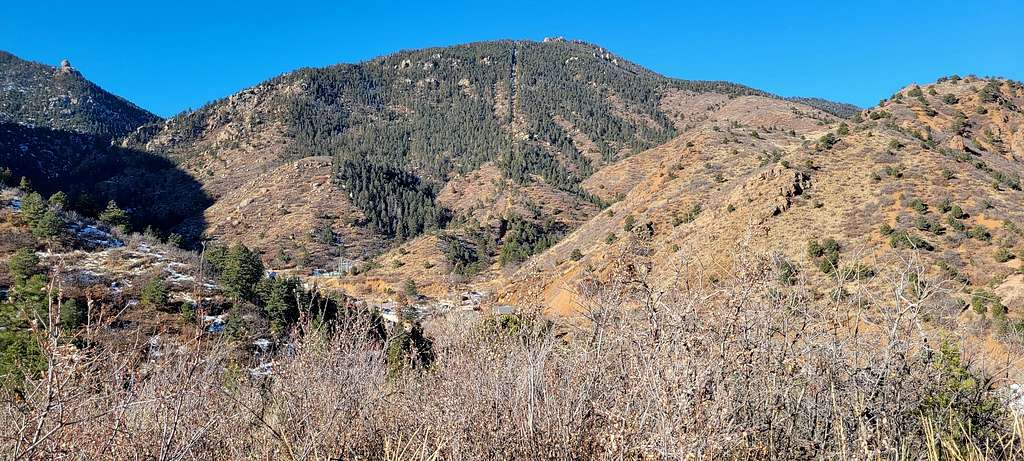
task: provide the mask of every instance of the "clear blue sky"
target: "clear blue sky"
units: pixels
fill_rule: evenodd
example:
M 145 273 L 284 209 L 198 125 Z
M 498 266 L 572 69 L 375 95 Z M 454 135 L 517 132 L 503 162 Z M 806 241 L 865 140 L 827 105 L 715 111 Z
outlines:
M 534 39 L 558 35 L 593 42 L 662 74 L 678 78 L 730 80 L 786 96 L 816 96 L 868 106 L 910 82 L 925 82 L 953 73 L 1003 76 L 1024 81 L 1024 2 L 1018 0 L 901 2 L 872 0 L 863 2 L 795 1 L 776 4 L 770 1 L 562 2 L 506 1 L 447 2 L 263 1 L 57 2 L 42 0 L 5 0 L 0 12 L 0 47 L 27 59 L 53 64 L 66 57 L 92 81 L 160 115 L 169 116 L 231 93 L 297 67 L 361 61 L 397 50 L 501 38 Z

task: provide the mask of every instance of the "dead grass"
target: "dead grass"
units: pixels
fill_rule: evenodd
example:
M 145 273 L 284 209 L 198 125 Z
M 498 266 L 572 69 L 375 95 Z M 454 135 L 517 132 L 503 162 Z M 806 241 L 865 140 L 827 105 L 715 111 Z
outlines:
M 921 271 L 912 265 L 882 274 L 889 289 L 873 292 L 880 308 L 868 312 L 849 299 L 808 299 L 801 290 L 779 286 L 771 258 L 741 253 L 729 276 L 713 284 L 659 284 L 650 279 L 651 251 L 644 241 L 632 241 L 610 281 L 579 286 L 579 309 L 588 322 L 553 327 L 541 318 L 524 314 L 513 329 L 459 317 L 437 319 L 426 325 L 436 356 L 430 367 L 389 374 L 384 345 L 367 334 L 367 318 L 352 317 L 336 327 L 332 335 L 308 326 L 274 357 L 273 373 L 266 377 L 249 377 L 250 362 L 229 354 L 227 344 L 208 340 L 186 343 L 138 366 L 120 354 L 94 356 L 66 347 L 56 334 L 43 341 L 51 360 L 46 374 L 27 384 L 20 393 L 5 393 L 0 421 L 0 446 L 10 459 L 588 459 L 991 459 L 1021 457 L 1021 420 L 1001 416 L 982 427 L 966 425 L 957 406 L 946 417 L 927 412 L 922 404 L 947 389 L 946 376 L 936 360 L 934 336 L 922 327 L 923 318 L 943 309 L 944 287 L 917 278 Z M 701 269 L 681 267 L 679 281 L 689 280 L 684 273 Z M 981 396 L 993 399 L 998 395 L 986 390 Z

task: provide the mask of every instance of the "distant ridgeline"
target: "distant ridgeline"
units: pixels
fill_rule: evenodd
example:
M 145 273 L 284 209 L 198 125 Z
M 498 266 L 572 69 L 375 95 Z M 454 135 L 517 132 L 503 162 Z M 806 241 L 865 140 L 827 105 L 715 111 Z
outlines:
M 676 88 L 737 94 L 763 94 L 757 90 L 722 82 L 691 82 L 664 78 L 591 45 L 572 42 L 523 42 L 499 41 L 398 53 L 360 64 L 301 70 L 278 78 L 300 82 L 305 91 L 288 100 L 287 116 L 295 141 L 292 147 L 296 155 L 334 155 L 344 159 L 364 158 L 376 163 L 400 167 L 435 181 L 446 181 L 452 173 L 467 173 L 490 161 L 497 161 L 511 179 L 523 180 L 534 173 L 562 189 L 574 190 L 579 180 L 589 175 L 594 166 L 572 141 L 572 131 L 578 131 L 596 144 L 605 162 L 661 144 L 676 135 L 672 123 L 658 105 L 665 89 Z

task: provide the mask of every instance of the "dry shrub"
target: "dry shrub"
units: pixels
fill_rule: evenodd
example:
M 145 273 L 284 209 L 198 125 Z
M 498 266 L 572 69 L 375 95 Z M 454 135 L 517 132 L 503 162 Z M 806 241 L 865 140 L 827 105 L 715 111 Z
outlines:
M 0 431 L 9 458 L 136 459 L 816 459 L 975 459 L 1021 457 L 1020 423 L 1003 412 L 978 410 L 995 399 L 983 382 L 967 390 L 964 369 L 943 360 L 935 332 L 921 320 L 934 309 L 944 309 L 942 285 L 930 286 L 913 264 L 891 264 L 877 275 L 886 287 L 870 294 L 870 309 L 849 297 L 811 297 L 805 289 L 780 285 L 772 258 L 740 255 L 729 277 L 709 284 L 699 270 L 681 267 L 678 279 L 658 284 L 650 278 L 650 253 L 643 242 L 633 242 L 613 275 L 580 285 L 584 321 L 571 329 L 525 313 L 506 323 L 452 315 L 428 322 L 436 357 L 429 368 L 410 368 L 390 376 L 384 345 L 368 333 L 369 318 L 352 316 L 328 333 L 309 325 L 275 356 L 272 375 L 253 377 L 222 343 L 187 344 L 138 365 L 119 355 L 71 358 L 50 340 L 50 372 L 6 397 Z

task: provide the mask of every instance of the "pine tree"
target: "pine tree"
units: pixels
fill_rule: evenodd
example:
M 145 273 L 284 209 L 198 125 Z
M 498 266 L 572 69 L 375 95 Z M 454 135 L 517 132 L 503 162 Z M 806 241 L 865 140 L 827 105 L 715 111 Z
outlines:
M 38 238 L 47 240 L 52 239 L 60 236 L 64 232 L 65 223 L 58 213 L 53 210 L 47 210 L 35 223 L 32 227 L 32 234 Z
M 40 261 L 37 255 L 31 250 L 27 248 L 21 248 L 12 255 L 8 262 L 9 272 L 16 285 L 22 283 L 27 279 L 37 274 L 41 274 L 43 270 L 39 265 Z
M 10 168 L 0 168 L 0 188 L 8 185 L 11 179 L 13 174 Z
M 37 222 L 41 219 L 47 208 L 46 204 L 40 194 L 33 192 L 23 197 L 21 203 L 21 212 L 22 220 L 31 227 L 35 226 Z
M 263 266 L 259 256 L 243 245 L 235 244 L 228 252 L 221 277 L 221 281 L 228 293 L 237 298 L 244 299 L 252 299 L 255 287 L 262 277 L 264 272 Z
M 182 248 L 184 240 L 181 234 L 175 233 L 170 233 L 167 237 L 165 243 L 173 247 Z
M 60 308 L 60 325 L 66 330 L 74 330 L 81 326 L 85 320 L 85 316 L 76 300 L 72 298 L 62 301 Z
M 636 222 L 636 218 L 632 215 L 627 215 L 624 221 L 623 226 L 623 231 L 630 232 L 635 226 Z
M 27 177 L 23 176 L 20 179 L 18 188 L 25 192 L 30 192 L 32 188 L 31 187 L 31 183 Z
M 413 298 L 418 296 L 418 288 L 414 280 L 410 279 L 406 279 L 403 285 L 403 294 L 408 297 Z
M 409 350 L 411 346 L 411 340 L 403 327 L 399 326 L 389 338 L 385 350 L 385 359 L 387 366 L 389 379 L 394 379 L 408 367 L 409 363 Z
M 25 379 L 38 373 L 45 369 L 47 362 L 39 346 L 40 343 L 31 330 L 24 328 L 13 328 L 9 325 L 4 325 L 3 317 L 7 317 L 7 311 L 12 306 L 8 304 L 0 304 L 0 322 L 0 376 L 4 377 L 5 383 L 14 386 L 19 386 Z
M 68 195 L 61 191 L 57 191 L 49 197 L 48 202 L 49 207 L 56 210 L 61 211 L 67 209 L 68 203 Z
M 287 322 L 286 315 L 290 308 L 289 302 L 289 288 L 287 282 L 276 280 L 272 280 L 269 292 L 264 309 L 269 320 L 272 331 L 276 334 L 280 334 L 286 326 Z
M 16 284 L 11 298 L 13 307 L 14 318 L 22 325 L 27 325 L 31 322 L 39 322 L 44 326 L 48 326 L 48 298 L 49 294 L 47 276 L 40 274 L 35 274 Z
M 126 233 L 130 231 L 130 222 L 127 213 L 119 207 L 115 201 L 112 200 L 108 202 L 106 209 L 99 214 L 99 220 L 105 224 L 113 228 L 116 228 Z
M 329 222 L 323 222 L 319 227 L 315 234 L 315 239 L 320 243 L 327 245 L 333 244 L 336 237 L 331 225 Z
M 157 309 L 165 307 L 168 301 L 168 295 L 166 286 L 162 276 L 156 275 L 149 280 L 144 286 L 141 293 L 141 304 L 145 307 L 153 309 Z
M 206 261 L 209 265 L 214 275 L 218 275 L 222 274 L 225 268 L 228 256 L 229 248 L 225 246 L 213 244 L 209 244 L 204 251 L 204 256 Z
M 841 122 L 837 130 L 837 134 L 840 136 L 845 136 L 849 134 L 849 127 L 845 122 Z

